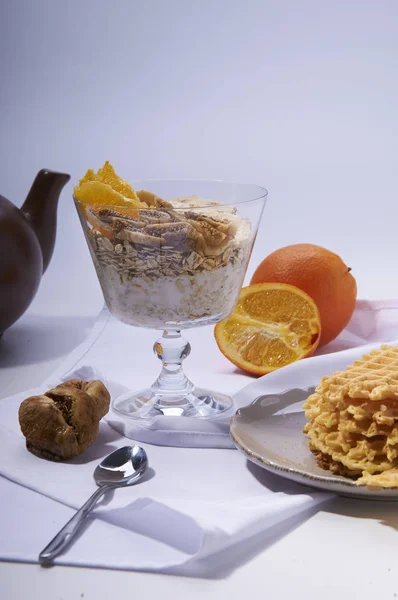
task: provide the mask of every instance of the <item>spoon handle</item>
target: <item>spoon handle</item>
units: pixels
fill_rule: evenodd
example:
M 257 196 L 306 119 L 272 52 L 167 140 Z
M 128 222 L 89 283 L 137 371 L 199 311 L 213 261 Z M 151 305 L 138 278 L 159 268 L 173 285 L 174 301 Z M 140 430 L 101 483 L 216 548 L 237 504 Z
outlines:
M 39 562 L 43 564 L 48 564 L 66 548 L 72 540 L 89 513 L 101 497 L 107 490 L 112 488 L 112 486 L 103 485 L 98 488 L 86 502 L 55 536 L 39 555 Z

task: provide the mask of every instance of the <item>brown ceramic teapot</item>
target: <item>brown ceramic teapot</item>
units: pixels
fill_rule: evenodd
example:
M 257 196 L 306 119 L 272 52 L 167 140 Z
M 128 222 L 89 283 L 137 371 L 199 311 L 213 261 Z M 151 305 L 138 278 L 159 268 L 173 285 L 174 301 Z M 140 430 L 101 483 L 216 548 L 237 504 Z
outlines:
M 56 221 L 58 198 L 64 186 L 70 179 L 70 175 L 42 169 L 37 175 L 22 207 L 19 209 L 5 198 L 0 195 L 0 336 L 9 327 L 25 312 L 32 300 L 38 288 L 41 278 L 49 263 L 53 252 L 56 234 Z

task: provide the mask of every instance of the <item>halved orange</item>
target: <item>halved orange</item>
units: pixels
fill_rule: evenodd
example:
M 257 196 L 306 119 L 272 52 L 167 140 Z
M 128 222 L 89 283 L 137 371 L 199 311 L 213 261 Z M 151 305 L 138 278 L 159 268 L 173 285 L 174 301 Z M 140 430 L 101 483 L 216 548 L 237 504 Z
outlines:
M 253 374 L 264 375 L 314 353 L 319 342 L 321 329 L 318 308 L 310 296 L 295 286 L 275 283 L 264 283 L 249 286 L 241 290 L 239 300 L 232 314 L 215 326 L 215 339 L 222 353 L 235 365 Z

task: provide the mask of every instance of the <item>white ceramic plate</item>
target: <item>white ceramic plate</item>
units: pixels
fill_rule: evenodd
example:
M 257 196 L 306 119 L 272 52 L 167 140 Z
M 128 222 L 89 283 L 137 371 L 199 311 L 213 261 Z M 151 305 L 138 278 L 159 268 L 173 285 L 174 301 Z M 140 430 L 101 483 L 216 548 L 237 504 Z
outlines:
M 244 452 L 248 459 L 260 466 L 278 475 L 297 482 L 341 495 L 365 499 L 390 500 L 398 500 L 398 488 L 384 489 L 369 489 L 364 486 L 357 486 L 354 481 L 344 477 L 335 475 L 318 467 L 315 459 L 309 449 L 308 440 L 302 431 L 306 421 L 302 407 L 304 400 L 313 392 L 314 388 L 306 389 L 291 389 L 282 393 L 258 396 L 252 404 L 240 409 L 231 420 L 231 436 L 238 449 Z

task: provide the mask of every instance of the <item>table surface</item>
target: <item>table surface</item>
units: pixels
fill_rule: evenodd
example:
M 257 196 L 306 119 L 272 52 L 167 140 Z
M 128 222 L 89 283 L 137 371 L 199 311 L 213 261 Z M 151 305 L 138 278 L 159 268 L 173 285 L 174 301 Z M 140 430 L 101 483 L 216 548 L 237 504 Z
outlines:
M 269 197 L 247 277 L 264 256 L 277 247 L 296 242 L 313 242 L 334 250 L 353 268 L 361 298 L 398 298 L 396 270 L 397 174 L 398 135 L 397 104 L 398 11 L 395 1 L 356 0 L 330 3 L 252 0 L 248 3 L 226 0 L 189 3 L 184 0 L 133 2 L 121 0 L 111 6 L 106 0 L 87 0 L 83 3 L 20 0 L 5 4 L 0 21 L 2 108 L 0 112 L 0 192 L 20 206 L 38 169 L 46 167 L 71 173 L 74 182 L 90 167 L 97 168 L 109 158 L 125 178 L 208 178 L 256 182 L 269 188 Z M 32 600 L 121 599 L 137 596 L 148 598 L 242 598 L 242 594 L 255 598 L 396 598 L 398 594 L 398 562 L 396 556 L 398 516 L 395 505 L 338 499 L 290 530 L 276 530 L 273 540 L 238 568 L 213 581 L 141 573 L 0 563 L 0 595 L 4 600 L 28 597 Z M 60 200 L 56 250 L 29 311 L 4 336 L 0 344 L 1 398 L 36 385 L 51 373 L 88 332 L 103 304 L 102 294 L 73 208 L 69 183 Z
M 324 598 L 351 597 L 354 589 L 356 594 L 369 599 L 376 593 L 383 598 L 394 598 L 398 591 L 398 564 L 395 551 L 398 514 L 394 504 L 342 499 L 335 499 L 320 511 L 288 527 L 277 528 L 265 547 L 261 547 L 241 565 L 217 579 L 204 580 L 155 574 L 59 567 L 43 569 L 36 565 L 0 563 L 0 590 L 4 590 L 3 598 L 24 598 L 28 592 L 33 600 L 88 598 L 99 600 L 111 597 L 110 593 L 121 600 L 131 597 L 132 590 L 139 589 L 144 597 L 196 598 L 205 593 L 208 598 L 225 597 L 240 598 L 243 592 L 255 598 L 267 593 L 276 598 L 290 598 L 293 593 L 298 598 L 318 598 L 321 591 Z M 102 306 L 103 299 L 86 249 L 75 275 L 79 289 L 84 289 L 83 300 L 80 294 L 68 296 L 68 304 L 60 304 L 60 296 L 65 293 L 66 285 L 59 281 L 59 273 L 68 270 L 70 255 L 56 252 L 51 266 L 31 307 L 15 326 L 5 333 L 0 349 L 2 397 L 38 384 L 53 371 L 76 345 L 84 339 Z M 357 268 L 365 280 L 366 266 Z M 77 240 L 79 232 L 77 222 L 74 229 Z M 62 244 L 62 229 L 58 234 Z M 372 296 L 370 287 L 368 296 Z

